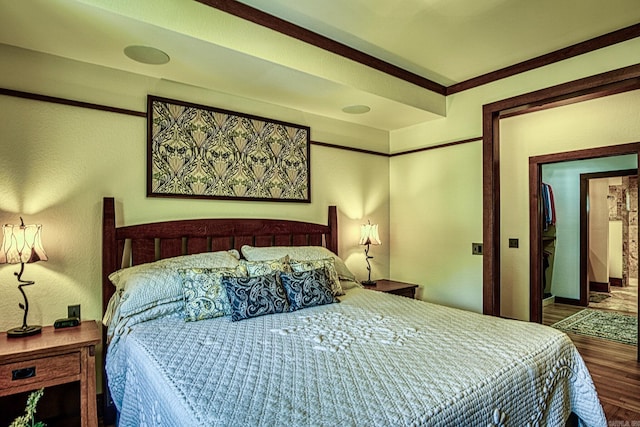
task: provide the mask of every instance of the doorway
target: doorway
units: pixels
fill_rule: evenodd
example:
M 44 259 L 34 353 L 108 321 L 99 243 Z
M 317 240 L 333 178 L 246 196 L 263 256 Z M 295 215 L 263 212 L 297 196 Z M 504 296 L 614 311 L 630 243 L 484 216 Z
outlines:
M 591 308 L 633 313 L 638 313 L 637 295 L 638 275 L 637 241 L 638 231 L 638 182 L 637 169 L 622 170 L 580 174 L 580 202 L 581 218 L 580 237 L 586 250 L 581 252 L 581 270 L 586 273 L 581 277 L 580 304 Z
M 638 214 L 638 184 L 637 169 L 623 171 L 613 171 L 580 175 L 580 200 L 581 218 L 587 218 L 586 224 L 581 224 L 581 240 L 586 242 L 587 252 L 585 260 L 584 253 L 580 261 L 581 269 L 587 271 L 586 278 L 581 284 L 581 295 L 590 309 L 613 311 L 625 314 L 638 314 L 638 260 L 637 256 Z M 597 261 L 606 259 L 606 265 Z M 602 213 L 593 215 L 596 209 Z
M 501 308 L 501 220 L 500 173 L 501 159 L 500 126 L 501 118 L 519 114 L 525 114 L 546 109 L 640 89 L 640 64 L 616 70 L 516 96 L 484 105 L 482 113 L 483 133 L 483 281 L 483 313 L 499 316 Z M 535 203 L 530 203 L 530 255 L 531 265 L 538 268 L 530 268 L 530 283 L 539 283 L 540 267 L 539 257 L 541 248 L 535 243 L 535 236 L 539 235 L 538 206 L 536 197 Z M 531 287 L 530 311 L 530 321 L 542 322 L 542 311 L 539 287 Z M 540 172 L 537 164 L 529 164 L 530 180 L 539 183 Z M 607 148 L 601 149 L 598 156 L 616 155 Z M 640 361 L 640 346 L 636 353 Z M 625 148 L 618 145 L 618 150 Z M 637 155 L 638 146 L 634 150 Z M 536 184 L 536 196 L 538 192 Z
M 542 320 L 542 306 L 543 294 L 542 283 L 544 270 L 543 259 L 543 234 L 544 226 L 542 193 L 543 173 L 543 165 L 557 164 L 570 167 L 572 162 L 611 158 L 618 156 L 624 156 L 633 160 L 633 166 L 637 168 L 640 149 L 640 143 L 620 145 L 537 156 L 529 158 L 530 224 L 530 254 L 531 258 L 530 273 L 530 303 L 531 317 Z M 570 248 L 578 249 L 579 257 L 573 263 L 579 266 L 576 283 L 580 283 L 580 289 L 569 295 L 565 301 L 556 297 L 556 302 L 563 302 L 576 305 L 588 306 L 587 264 L 579 260 L 587 260 L 587 249 L 586 239 L 580 239 L 578 244 L 569 244 Z M 580 218 L 578 228 L 582 229 L 582 224 L 586 224 L 586 201 L 585 208 L 580 210 Z M 628 166 L 621 168 L 621 174 L 636 173 L 636 169 L 632 169 Z M 587 186 L 578 181 L 575 185 L 581 188 L 580 194 L 585 192 Z M 638 231 L 636 227 L 633 238 L 638 242 Z M 579 171 L 574 173 L 574 183 L 580 175 Z M 638 255 L 637 244 L 633 249 L 636 259 Z M 570 232 L 568 233 L 581 235 L 582 231 Z M 561 217 L 559 212 L 560 221 L 566 222 L 567 219 Z M 635 175 L 635 182 L 637 186 L 639 176 Z M 599 170 L 610 170 L 616 168 L 608 168 Z M 586 194 L 580 197 L 586 200 Z M 556 248 L 557 252 L 562 248 Z

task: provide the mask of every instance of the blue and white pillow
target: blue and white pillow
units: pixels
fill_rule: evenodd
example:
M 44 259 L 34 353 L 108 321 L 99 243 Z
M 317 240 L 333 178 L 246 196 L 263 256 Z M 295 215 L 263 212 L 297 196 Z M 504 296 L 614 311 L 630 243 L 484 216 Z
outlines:
M 299 309 L 338 302 L 334 296 L 326 268 L 321 268 L 313 270 L 289 273 L 281 273 L 280 277 L 288 298 L 291 312 Z
M 235 268 L 199 268 L 177 269 L 182 279 L 182 285 L 185 308 L 185 321 L 195 321 L 223 316 L 227 316 L 231 314 L 231 308 L 226 289 L 222 284 L 222 280 L 223 276 L 247 276 L 246 271 L 243 267 L 239 266 Z
M 289 263 L 290 267 L 293 272 L 297 272 L 308 271 L 322 268 L 326 269 L 331 287 L 334 296 L 344 295 L 345 294 L 343 290 L 337 273 L 335 267 L 335 262 L 334 258 L 327 258 L 312 260 L 304 260 L 300 261 L 291 259 Z
M 278 278 L 278 273 L 254 277 L 223 277 L 222 282 L 227 292 L 231 307 L 231 316 L 232 322 L 268 314 L 281 313 L 289 311 L 289 304 L 283 287 Z

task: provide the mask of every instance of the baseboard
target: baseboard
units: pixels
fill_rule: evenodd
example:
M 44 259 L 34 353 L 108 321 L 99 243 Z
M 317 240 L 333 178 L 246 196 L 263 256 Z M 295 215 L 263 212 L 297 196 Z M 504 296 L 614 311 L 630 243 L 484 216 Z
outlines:
M 598 282 L 590 281 L 589 284 L 589 289 L 590 291 L 599 292 L 610 292 L 610 287 L 608 282 Z
M 579 299 L 566 298 L 564 297 L 555 296 L 555 303 L 565 304 L 570 305 L 581 306 L 580 301 Z
M 612 286 L 622 287 L 623 285 L 623 283 L 622 278 L 616 278 L 610 277 L 609 280 L 609 284 Z

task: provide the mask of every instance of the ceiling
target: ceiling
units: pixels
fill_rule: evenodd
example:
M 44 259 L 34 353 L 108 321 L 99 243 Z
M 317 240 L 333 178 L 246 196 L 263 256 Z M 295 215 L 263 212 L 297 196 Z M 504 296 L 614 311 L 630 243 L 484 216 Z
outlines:
M 235 95 L 384 130 L 392 130 L 443 117 L 447 113 L 445 96 L 193 0 L 147 0 L 125 1 L 99 0 L 0 0 L 0 43 L 102 66 Z M 630 0 L 337 0 L 240 0 L 243 3 L 439 84 L 449 86 L 636 24 L 640 22 L 640 0 Z M 123 49 L 130 45 L 152 46 L 167 53 L 172 61 L 163 65 L 140 64 L 124 56 Z M 341 108 L 352 105 L 368 105 L 372 110 L 364 114 L 347 114 Z M 234 1 L 204 0 L 212 4 L 233 5 Z

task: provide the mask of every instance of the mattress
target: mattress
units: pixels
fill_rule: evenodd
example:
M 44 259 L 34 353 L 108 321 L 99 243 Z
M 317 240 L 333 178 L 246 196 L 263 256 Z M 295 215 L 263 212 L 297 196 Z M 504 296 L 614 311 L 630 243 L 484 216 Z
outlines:
M 591 377 L 575 347 L 564 333 L 533 323 L 491 317 L 402 297 L 361 289 L 352 289 L 336 303 L 288 313 L 267 315 L 237 322 L 225 317 L 186 323 L 180 316 L 171 315 L 137 324 L 108 348 L 106 367 L 111 392 L 120 414 L 119 426 L 279 426 L 449 426 L 453 425 L 506 426 L 562 426 L 573 411 L 585 426 L 607 426 Z

